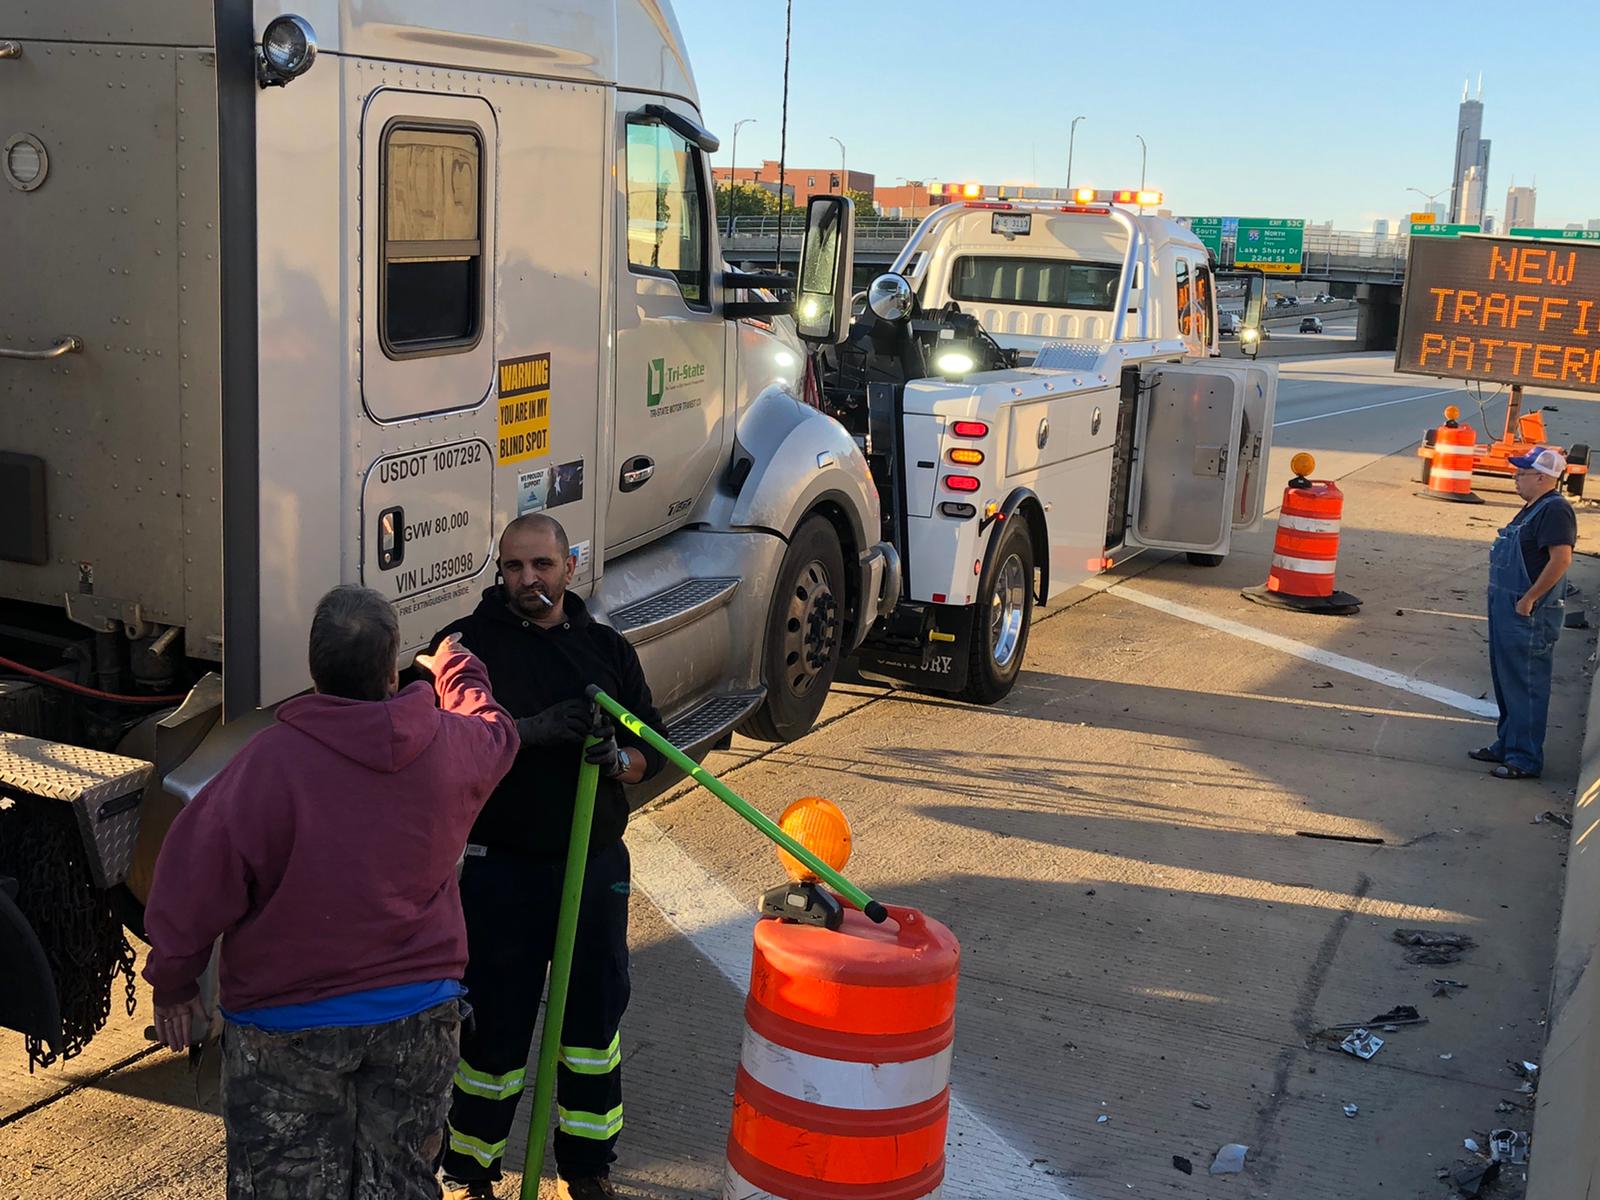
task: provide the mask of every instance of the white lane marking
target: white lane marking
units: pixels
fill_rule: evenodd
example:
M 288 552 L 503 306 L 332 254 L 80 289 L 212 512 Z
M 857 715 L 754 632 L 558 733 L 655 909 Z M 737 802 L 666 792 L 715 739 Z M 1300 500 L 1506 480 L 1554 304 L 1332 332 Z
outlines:
M 1274 429 L 1303 423 L 1382 408 L 1412 401 L 1461 391 L 1461 388 L 1447 388 L 1397 399 L 1299 418 L 1274 423 Z
M 630 823 L 627 838 L 632 862 L 633 882 L 644 891 L 665 918 L 742 993 L 748 993 L 751 956 L 751 930 L 755 917 L 754 908 L 705 871 L 651 816 L 638 813 Z M 1005 1140 L 998 1131 L 958 1099 L 951 1091 L 945 1200 L 986 1200 L 995 1196 L 1050 1197 L 1071 1200 L 1054 1179 L 1029 1165 L 1029 1157 Z
M 1499 712 L 1494 704 L 1461 692 L 1294 640 L 1117 583 L 1099 584 L 1093 580 L 1085 584 L 1175 617 L 1214 629 L 1334 670 L 1416 695 L 1480 717 L 1496 718 Z

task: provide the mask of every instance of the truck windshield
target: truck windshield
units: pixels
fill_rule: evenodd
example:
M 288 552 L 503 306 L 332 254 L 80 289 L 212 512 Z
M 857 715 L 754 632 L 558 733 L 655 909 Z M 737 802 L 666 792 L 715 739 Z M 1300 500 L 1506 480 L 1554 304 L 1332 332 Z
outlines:
M 1115 307 L 1121 265 L 1039 258 L 985 256 L 958 258 L 954 265 L 949 288 L 951 299 L 1025 306 L 1110 311 Z

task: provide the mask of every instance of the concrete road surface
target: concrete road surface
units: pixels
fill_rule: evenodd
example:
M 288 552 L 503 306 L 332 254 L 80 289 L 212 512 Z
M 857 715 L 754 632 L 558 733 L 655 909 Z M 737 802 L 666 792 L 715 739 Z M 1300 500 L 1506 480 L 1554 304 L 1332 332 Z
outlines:
M 1590 633 L 1570 630 L 1559 643 L 1547 777 L 1523 784 L 1494 781 L 1465 752 L 1492 739 L 1481 599 L 1488 541 L 1518 505 L 1505 484 L 1481 484 L 1482 507 L 1444 505 L 1418 496 L 1410 447 L 1460 388 L 1390 372 L 1388 355 L 1350 355 L 1282 363 L 1273 478 L 1286 480 L 1288 455 L 1310 449 L 1347 494 L 1338 584 L 1366 601 L 1360 616 L 1328 619 L 1256 607 L 1238 592 L 1265 579 L 1273 528 L 1242 536 L 1221 568 L 1192 568 L 1180 556 L 1144 555 L 1036 616 L 1025 670 L 1013 694 L 989 710 L 863 684 L 841 684 L 816 731 L 786 748 L 737 741 L 707 764 L 771 815 L 806 793 L 841 803 L 856 826 L 851 876 L 880 898 L 915 906 L 949 924 L 964 943 L 946 1200 L 998 1197 L 1433 1197 L 1444 1193 L 1434 1173 L 1464 1157 L 1462 1139 L 1500 1124 L 1529 1125 L 1507 1060 L 1538 1059 L 1567 833 L 1539 816 L 1569 806 L 1583 724 Z M 634 816 L 633 1003 L 623 1029 L 627 1117 L 616 1176 L 626 1196 L 717 1197 L 738 1051 L 753 899 L 782 876 L 770 849 L 708 795 L 680 786 Z M 148 998 L 132 1020 L 120 1015 L 79 1061 L 28 1076 L 15 1037 L 0 1042 L 0 1197 L 193 1197 L 221 1195 L 221 1132 L 213 1101 L 173 1056 L 143 1048 Z M 1370 1062 L 1330 1050 L 1319 1029 L 1368 1019 L 1399 1004 L 1415 1005 L 1428 1023 L 1394 1030 Z M 1390 934 L 1400 926 L 1464 932 L 1478 947 L 1450 966 L 1410 965 Z M 1591 407 L 1564 397 L 1549 420 L 1553 438 L 1600 441 Z M 1212 1155 L 1229 1141 L 1251 1147 L 1242 1176 L 1210 1178 Z M 1600 586 L 1595 560 L 1582 554 L 1572 575 L 1587 602 Z M 1436 976 L 1469 985 L 1452 999 L 1432 995 Z M 1580 550 L 1600 533 L 1586 508 L 1580 512 Z

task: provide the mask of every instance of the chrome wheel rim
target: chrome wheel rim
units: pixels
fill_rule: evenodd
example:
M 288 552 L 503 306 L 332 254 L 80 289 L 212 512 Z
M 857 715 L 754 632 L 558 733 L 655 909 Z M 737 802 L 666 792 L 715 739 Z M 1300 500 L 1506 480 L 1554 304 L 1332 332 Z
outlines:
M 1005 669 L 1013 661 L 1020 643 L 1026 600 L 1026 582 L 1021 558 L 1015 552 L 1007 557 L 997 574 L 990 602 L 989 645 L 992 658 L 996 666 Z
M 835 656 L 838 644 L 838 607 L 825 566 L 820 560 L 812 560 L 799 573 L 790 596 L 784 631 L 784 678 L 789 691 L 798 698 L 808 695 Z

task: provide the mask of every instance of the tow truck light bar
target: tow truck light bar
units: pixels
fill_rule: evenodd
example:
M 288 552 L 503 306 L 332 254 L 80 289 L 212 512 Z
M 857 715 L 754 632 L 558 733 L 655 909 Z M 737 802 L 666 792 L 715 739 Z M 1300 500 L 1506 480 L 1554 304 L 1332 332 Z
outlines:
M 1088 188 L 1080 188 L 1074 190 L 1073 199 L 1079 204 L 1106 203 L 1136 205 L 1142 207 L 1160 206 L 1164 199 L 1164 194 L 1154 190 L 1123 189 L 1099 190 Z

